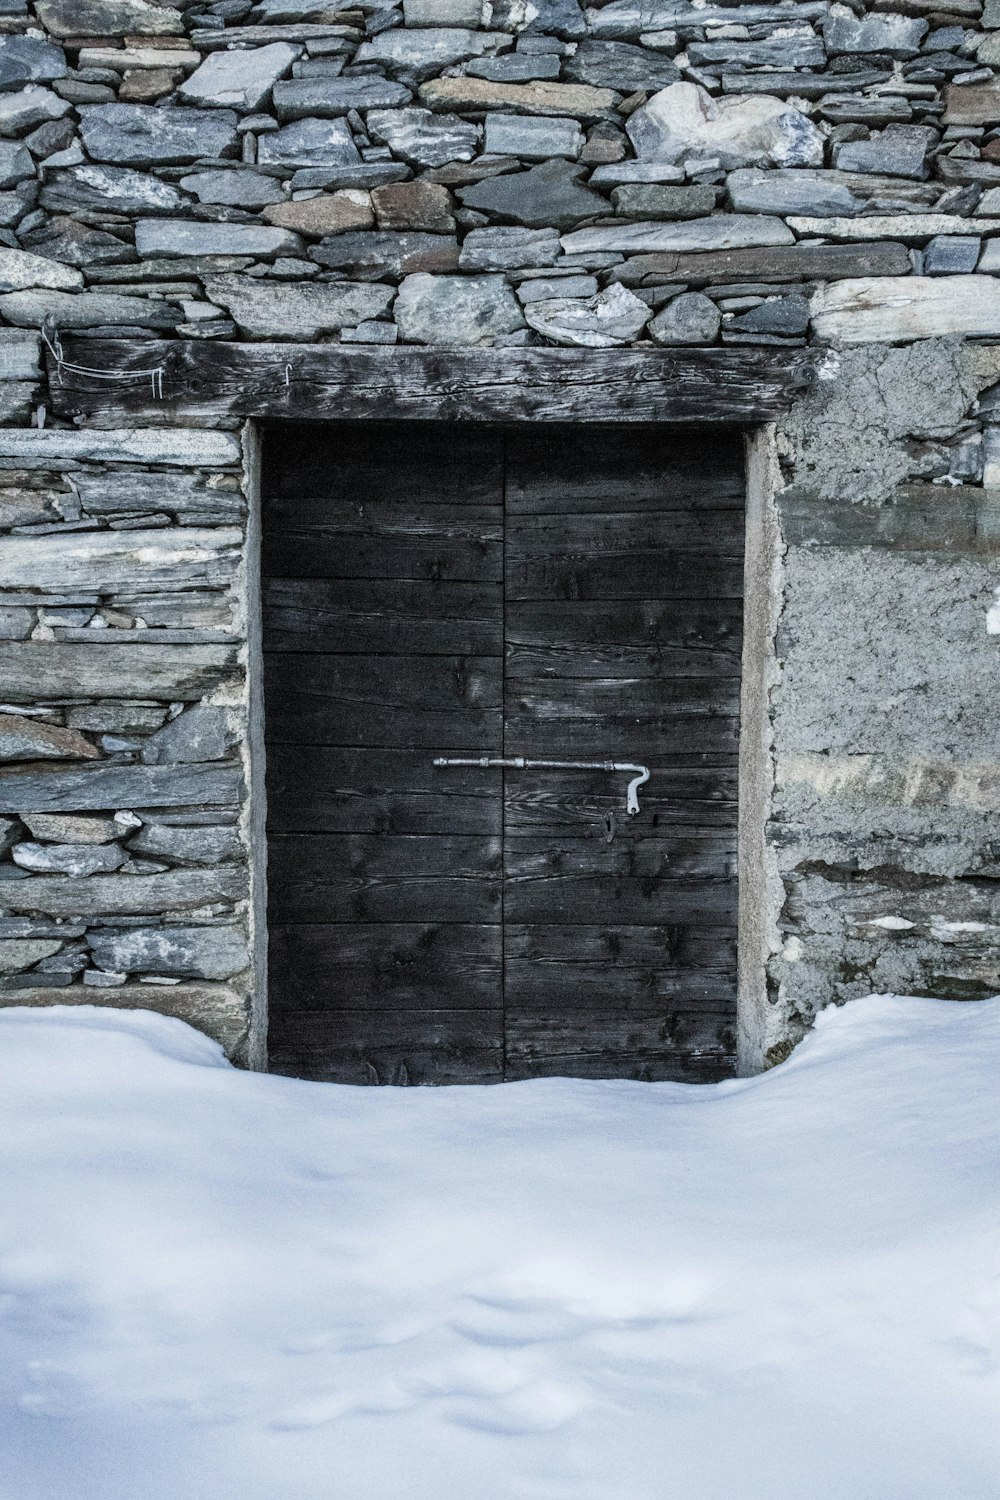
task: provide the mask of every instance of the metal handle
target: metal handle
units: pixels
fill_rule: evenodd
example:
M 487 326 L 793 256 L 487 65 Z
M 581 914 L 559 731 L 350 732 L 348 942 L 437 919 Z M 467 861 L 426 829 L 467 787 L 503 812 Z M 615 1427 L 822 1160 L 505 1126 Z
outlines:
M 642 764 L 607 761 L 572 761 L 533 759 L 522 757 L 499 757 L 484 756 L 467 758 L 434 757 L 433 762 L 434 767 L 466 767 L 530 769 L 572 769 L 635 773 L 627 788 L 626 807 L 628 815 L 633 816 L 639 813 L 638 788 L 650 779 L 650 769 Z

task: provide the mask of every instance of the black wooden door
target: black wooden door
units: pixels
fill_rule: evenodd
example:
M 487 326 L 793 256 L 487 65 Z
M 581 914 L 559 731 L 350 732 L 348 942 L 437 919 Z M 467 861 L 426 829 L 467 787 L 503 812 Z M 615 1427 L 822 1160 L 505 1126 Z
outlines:
M 484 429 L 432 424 L 343 424 L 275 429 L 265 444 L 263 571 L 268 832 L 270 1055 L 274 1071 L 355 1083 L 476 1082 L 554 1074 L 599 1077 L 714 1079 L 732 1071 L 735 1015 L 736 787 L 743 564 L 743 447 L 737 433 L 690 434 L 654 427 Z M 652 770 L 636 818 L 625 813 L 626 774 L 572 769 L 434 768 L 434 757 L 638 761 Z

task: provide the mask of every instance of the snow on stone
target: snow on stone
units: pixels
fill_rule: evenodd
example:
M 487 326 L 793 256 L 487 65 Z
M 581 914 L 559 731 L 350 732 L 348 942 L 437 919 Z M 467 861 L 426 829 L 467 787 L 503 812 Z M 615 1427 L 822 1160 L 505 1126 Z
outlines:
M 493 1087 L 363 1090 L 237 1073 L 201 1034 L 157 1014 L 85 1007 L 0 1011 L 0 1134 L 4 1143 L 0 1233 L 0 1496 L 12 1500 L 638 1500 L 983 1500 L 1000 1492 L 1000 1140 L 1000 999 L 971 1005 L 880 996 L 827 1012 L 788 1063 L 760 1078 L 708 1087 L 549 1080 Z

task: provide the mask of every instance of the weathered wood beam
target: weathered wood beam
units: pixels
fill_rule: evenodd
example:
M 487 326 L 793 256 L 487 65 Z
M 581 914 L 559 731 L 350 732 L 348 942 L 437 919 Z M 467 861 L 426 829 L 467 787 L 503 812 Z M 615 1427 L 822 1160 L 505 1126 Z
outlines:
M 283 344 L 238 344 L 193 341 L 97 340 L 64 336 L 61 349 L 68 368 L 48 355 L 52 409 L 61 417 L 86 416 L 101 425 L 243 418 L 318 420 L 370 418 L 491 422 L 623 422 L 746 423 L 775 419 L 816 379 L 817 353 L 811 350 L 742 347 L 695 350 L 474 349 Z M 79 367 L 136 377 L 121 383 L 81 373 Z M 162 399 L 154 380 L 140 373 L 162 368 Z

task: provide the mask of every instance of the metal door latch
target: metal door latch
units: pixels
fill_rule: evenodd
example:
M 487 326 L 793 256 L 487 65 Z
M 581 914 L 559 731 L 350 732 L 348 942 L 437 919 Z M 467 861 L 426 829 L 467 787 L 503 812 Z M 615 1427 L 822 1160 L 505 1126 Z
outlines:
M 607 761 L 575 761 L 531 759 L 523 757 L 496 757 L 484 756 L 469 758 L 434 757 L 433 762 L 434 767 L 474 767 L 491 768 L 593 770 L 633 773 L 633 778 L 627 787 L 626 811 L 632 817 L 640 812 L 638 789 L 650 779 L 650 769 L 642 764 Z

